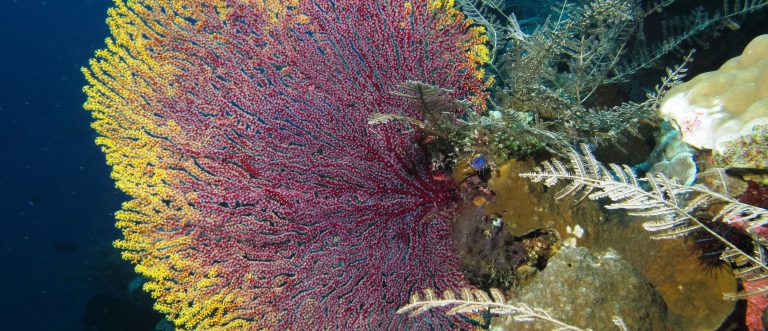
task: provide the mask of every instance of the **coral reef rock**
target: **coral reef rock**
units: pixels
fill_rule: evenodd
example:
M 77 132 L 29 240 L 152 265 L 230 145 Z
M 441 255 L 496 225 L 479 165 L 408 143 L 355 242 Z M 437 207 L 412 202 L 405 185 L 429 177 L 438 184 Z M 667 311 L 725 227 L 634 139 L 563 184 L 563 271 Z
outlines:
M 578 245 L 590 247 L 596 237 L 592 234 L 599 233 L 604 219 L 603 211 L 597 201 L 585 200 L 578 203 L 572 199 L 564 199 L 558 202 L 553 195 L 548 193 L 547 188 L 540 184 L 533 183 L 526 179 L 518 176 L 519 173 L 530 171 L 535 165 L 530 161 L 517 161 L 513 160 L 500 165 L 498 171 L 489 182 L 489 187 L 496 195 L 496 199 L 485 208 L 485 216 L 498 215 L 502 217 L 506 227 L 510 233 L 519 236 L 541 229 L 548 229 L 555 230 L 566 240 L 567 228 L 575 229 L 578 225 L 584 232 L 578 240 Z
M 640 272 L 623 260 L 614 252 L 610 250 L 599 256 L 595 256 L 588 249 L 565 246 L 550 260 L 546 268 L 527 286 L 522 289 L 517 298 L 513 298 L 510 303 L 515 304 L 522 303 L 547 310 L 554 318 L 578 327 L 596 330 L 609 330 L 617 328 L 612 321 L 613 316 L 620 316 L 631 330 L 668 330 L 666 323 L 666 307 L 662 298 Z M 521 323 L 513 321 L 510 317 L 500 317 L 493 320 L 491 330 L 551 330 L 553 325 L 540 322 Z
M 736 281 L 729 269 L 725 267 L 711 269 L 701 264 L 685 238 L 666 240 L 653 240 L 643 228 L 639 219 L 625 216 L 617 212 L 609 216 L 599 236 L 599 240 L 590 248 L 596 251 L 615 249 L 621 257 L 643 273 L 644 277 L 653 284 L 657 292 L 663 297 L 668 309 L 669 320 L 680 330 L 715 330 L 733 310 L 735 301 L 723 300 L 723 294 L 736 291 Z
M 701 149 L 715 149 L 719 152 L 727 152 L 723 143 L 751 133 L 754 126 L 768 124 L 768 56 L 768 34 L 757 37 L 747 45 L 742 55 L 727 61 L 718 70 L 701 74 L 686 82 L 671 89 L 662 103 L 660 110 L 664 117 L 673 121 L 680 127 L 684 142 Z
M 735 302 L 723 300 L 723 293 L 734 292 L 736 288 L 736 280 L 726 267 L 709 269 L 699 263 L 696 255 L 692 253 L 685 238 L 673 240 L 653 240 L 643 227 L 640 219 L 626 216 L 623 212 L 607 212 L 601 209 L 599 202 L 588 200 L 577 202 L 568 198 L 556 201 L 552 190 L 548 190 L 539 184 L 532 183 L 516 175 L 532 168 L 531 162 L 510 161 L 499 166 L 499 170 L 490 181 L 489 186 L 496 194 L 496 199 L 485 207 L 485 215 L 499 215 L 503 217 L 506 230 L 518 236 L 539 229 L 556 230 L 565 242 L 597 252 L 615 250 L 622 259 L 637 268 L 663 298 L 666 305 L 669 324 L 674 325 L 673 329 L 686 330 L 715 330 L 733 310 Z M 594 324 L 576 326 L 598 329 Z

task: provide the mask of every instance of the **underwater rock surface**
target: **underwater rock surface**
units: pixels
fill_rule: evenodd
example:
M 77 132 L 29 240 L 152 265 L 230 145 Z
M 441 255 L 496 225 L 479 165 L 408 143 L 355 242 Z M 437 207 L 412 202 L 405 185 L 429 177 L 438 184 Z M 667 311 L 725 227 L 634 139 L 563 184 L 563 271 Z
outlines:
M 513 304 L 524 303 L 530 306 L 542 308 L 550 312 L 553 317 L 578 327 L 596 330 L 611 330 L 617 328 L 611 320 L 614 315 L 622 318 L 630 330 L 666 330 L 667 309 L 662 298 L 640 272 L 611 250 L 597 257 L 585 248 L 564 246 L 559 252 L 550 259 L 546 268 L 527 286 L 523 288 L 518 297 L 511 300 Z M 549 330 L 552 326 L 541 322 L 517 323 L 508 317 L 499 317 L 492 322 L 492 330 Z
M 691 251 L 689 242 L 684 239 L 668 240 L 652 240 L 648 232 L 643 229 L 641 219 L 630 217 L 621 212 L 608 212 L 601 208 L 598 202 L 585 199 L 577 203 L 569 197 L 558 202 L 553 197 L 558 188 L 549 189 L 521 178 L 516 174 L 531 170 L 533 163 L 513 161 L 500 165 L 499 170 L 490 181 L 489 186 L 496 194 L 496 199 L 484 208 L 485 215 L 500 215 L 504 220 L 504 226 L 511 233 L 519 236 L 537 229 L 556 230 L 564 241 L 598 252 L 614 249 L 627 262 L 639 271 L 655 288 L 664 300 L 673 330 L 712 330 L 718 327 L 734 308 L 734 301 L 723 300 L 723 293 L 736 291 L 736 281 L 727 268 L 709 268 L 699 263 L 697 255 Z M 585 231 L 577 237 L 572 230 L 578 226 Z M 574 325 L 600 330 L 596 325 Z M 477 222 L 483 216 L 477 215 Z
M 678 330 L 716 330 L 734 308 L 735 302 L 723 299 L 723 294 L 736 291 L 736 281 L 728 268 L 709 268 L 701 264 L 685 238 L 669 240 L 653 240 L 643 228 L 638 219 L 618 214 L 609 217 L 599 239 L 591 249 L 598 250 L 613 248 L 626 260 L 642 272 L 645 278 L 649 280 L 663 297 L 667 305 L 671 323 Z

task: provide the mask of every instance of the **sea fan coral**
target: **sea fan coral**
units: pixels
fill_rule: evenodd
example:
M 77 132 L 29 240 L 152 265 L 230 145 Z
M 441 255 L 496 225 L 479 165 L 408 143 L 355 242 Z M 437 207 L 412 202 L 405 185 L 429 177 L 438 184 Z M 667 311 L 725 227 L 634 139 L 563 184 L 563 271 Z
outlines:
M 98 143 L 105 152 L 118 187 L 132 197 L 116 215 L 125 238 L 114 243 L 149 281 L 145 287 L 157 301 L 155 307 L 182 329 L 383 329 L 460 327 L 462 320 L 435 314 L 409 319 L 394 313 L 415 289 L 465 287 L 448 231 L 455 196 L 449 182 L 433 180 L 424 151 L 403 122 L 369 128 L 366 118 L 375 111 L 398 114 L 420 120 L 422 116 L 409 100 L 390 94 L 401 81 L 416 80 L 452 89 L 453 98 L 485 99 L 478 62 L 482 60 L 484 36 L 447 3 L 420 0 L 402 1 L 330 0 L 300 1 L 117 1 L 107 20 L 113 35 L 84 72 L 88 81 L 86 109 L 92 111 Z

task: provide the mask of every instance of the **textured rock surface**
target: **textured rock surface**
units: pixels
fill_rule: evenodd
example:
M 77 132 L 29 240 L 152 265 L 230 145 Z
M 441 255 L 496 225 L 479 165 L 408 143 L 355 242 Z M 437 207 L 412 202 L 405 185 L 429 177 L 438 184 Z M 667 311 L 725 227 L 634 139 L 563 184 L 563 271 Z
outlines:
M 616 328 L 612 321 L 612 315 L 620 316 L 626 323 L 630 330 L 666 330 L 666 308 L 662 298 L 640 272 L 611 251 L 596 257 L 585 248 L 574 248 L 566 246 L 548 262 L 547 268 L 538 275 L 534 281 L 523 289 L 517 298 L 512 299 L 512 303 L 523 303 L 548 310 L 552 317 L 581 328 L 590 328 L 594 330 L 610 330 Z M 541 322 L 525 323 L 515 323 L 508 317 L 495 318 L 491 328 L 507 330 L 551 330 L 552 326 Z
M 510 233 L 504 223 L 498 217 L 483 217 L 478 213 L 482 210 L 474 209 L 460 213 L 454 226 L 454 237 L 456 241 L 457 251 L 462 260 L 462 271 L 472 285 L 485 289 L 496 288 L 504 290 L 509 290 L 526 283 L 527 278 L 544 268 L 548 259 L 553 255 L 561 244 L 560 238 L 556 231 L 536 230 L 521 236 L 517 236 Z
M 518 176 L 519 173 L 530 171 L 534 166 L 533 162 L 510 161 L 501 165 L 498 171 L 489 182 L 489 186 L 496 194 L 496 199 L 486 207 L 486 215 L 495 214 L 501 216 L 510 232 L 516 235 L 522 235 L 538 229 L 554 229 L 566 240 L 569 226 L 574 229 L 577 225 L 586 230 L 583 236 L 579 241 L 579 245 L 589 247 L 591 242 L 595 241 L 595 234 L 599 233 L 604 219 L 603 212 L 599 204 L 593 201 L 585 200 L 578 203 L 569 198 L 558 202 L 543 185 L 537 184 Z
M 610 217 L 606 222 L 606 226 L 594 248 L 598 250 L 608 247 L 614 248 L 623 258 L 641 271 L 663 297 L 667 305 L 670 317 L 679 330 L 715 330 L 733 310 L 734 302 L 723 299 L 723 293 L 736 291 L 736 281 L 728 268 L 710 269 L 700 264 L 697 257 L 684 238 L 672 240 L 650 240 L 648 233 L 642 228 L 641 219 L 625 217 L 619 214 Z
M 532 183 L 519 177 L 517 173 L 531 170 L 532 163 L 510 162 L 501 165 L 499 171 L 490 182 L 490 187 L 496 194 L 496 199 L 486 207 L 486 214 L 498 214 L 504 218 L 505 226 L 513 233 L 519 235 L 537 229 L 554 229 L 567 241 L 576 240 L 577 245 L 597 252 L 613 249 L 626 261 L 639 270 L 654 286 L 664 299 L 671 319 L 678 322 L 676 328 L 680 330 L 712 330 L 717 328 L 733 309 L 735 302 L 722 300 L 723 293 L 736 291 L 736 282 L 730 271 L 725 269 L 708 269 L 700 264 L 684 239 L 672 240 L 652 240 L 641 224 L 643 219 L 626 217 L 622 212 L 605 212 L 597 202 L 586 200 L 577 203 L 568 198 L 558 202 L 553 198 L 557 188 L 548 191 L 541 185 Z M 567 231 L 567 227 L 575 228 L 576 224 L 585 230 L 583 236 L 577 239 Z

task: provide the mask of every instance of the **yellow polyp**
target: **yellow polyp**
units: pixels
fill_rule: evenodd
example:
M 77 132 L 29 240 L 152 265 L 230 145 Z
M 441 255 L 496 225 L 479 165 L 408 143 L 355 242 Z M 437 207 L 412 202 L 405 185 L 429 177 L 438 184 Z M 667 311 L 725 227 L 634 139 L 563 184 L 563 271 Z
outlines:
M 113 244 L 114 247 L 120 249 L 130 251 L 139 251 L 147 249 L 148 245 L 137 244 L 137 243 L 131 241 L 123 240 L 116 240 Z
M 153 268 L 146 267 L 145 265 L 141 264 L 140 264 L 135 267 L 135 271 L 140 274 L 149 278 L 154 279 L 163 279 L 162 275 Z
M 167 305 L 161 304 L 160 302 L 156 302 L 153 306 L 153 308 L 157 311 L 161 313 L 165 313 L 166 314 L 171 313 L 175 310 L 173 308 Z
M 218 283 L 218 281 L 214 279 L 202 279 L 197 285 L 198 287 L 205 288 L 210 287 Z
M 412 14 L 413 10 L 413 4 L 410 2 L 405 2 L 404 5 L 405 10 L 405 14 L 406 16 L 410 16 Z
M 430 3 L 429 8 L 432 9 L 452 9 L 454 5 L 454 1 L 452 0 L 434 0 Z
M 471 50 L 473 57 L 471 61 L 481 64 L 488 63 L 490 60 L 490 50 L 486 44 L 489 40 L 484 27 L 474 27 L 470 29 L 471 33 L 476 36 L 473 40 L 474 45 Z
M 481 69 L 476 70 L 475 75 L 478 79 L 480 79 L 484 78 L 485 74 L 485 70 L 481 68 Z M 493 78 L 494 77 L 490 77 L 489 80 L 492 80 Z
M 151 282 L 147 282 L 141 287 L 146 291 L 152 293 L 154 293 L 158 291 L 161 287 L 155 282 L 149 281 Z
M 477 207 L 480 207 L 486 204 L 487 203 L 487 199 L 481 196 L 477 196 L 472 199 L 472 203 Z

